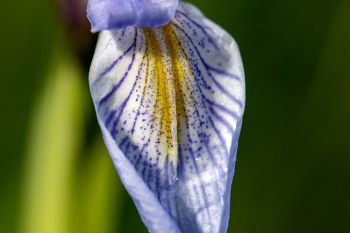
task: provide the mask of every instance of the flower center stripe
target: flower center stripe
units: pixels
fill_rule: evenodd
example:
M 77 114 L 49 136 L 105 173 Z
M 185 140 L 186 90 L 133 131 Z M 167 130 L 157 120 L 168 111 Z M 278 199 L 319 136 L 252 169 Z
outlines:
M 153 114 L 155 118 L 159 119 L 160 124 L 159 139 L 159 143 L 166 142 L 168 155 L 173 156 L 175 155 L 175 149 L 174 140 L 176 136 L 176 132 L 173 131 L 176 127 L 176 122 L 174 121 L 173 106 L 173 100 L 169 83 L 170 81 L 166 71 L 165 64 L 162 51 L 159 45 L 155 32 L 151 29 L 144 29 L 146 40 L 147 52 L 147 56 L 153 58 L 154 65 L 153 69 L 156 82 L 155 93 L 156 91 L 156 99 L 154 107 Z
M 184 94 L 185 88 L 190 89 L 187 84 L 184 71 L 185 67 L 188 69 L 189 65 L 180 63 L 180 55 L 182 52 L 181 44 L 170 23 L 162 28 L 162 41 L 153 29 L 144 29 L 144 33 L 146 38 L 147 54 L 146 56 L 154 59 L 154 78 L 156 79 L 157 87 L 155 87 L 156 95 L 156 99 L 154 107 L 154 114 L 160 121 L 160 130 L 159 134 L 161 142 L 166 142 L 167 146 L 167 153 L 171 158 L 173 160 L 177 161 L 178 151 L 178 146 L 181 142 L 181 122 L 186 121 L 187 116 L 186 114 Z M 159 44 L 164 44 L 166 51 L 163 51 Z M 166 66 L 167 62 L 170 66 L 170 71 Z M 187 103 L 191 102 L 188 99 Z

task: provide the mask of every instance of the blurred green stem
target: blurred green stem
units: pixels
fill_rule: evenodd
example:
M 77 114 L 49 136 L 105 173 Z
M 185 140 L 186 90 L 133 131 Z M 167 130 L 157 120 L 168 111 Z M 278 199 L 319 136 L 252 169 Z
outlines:
M 88 118 L 87 114 L 93 112 L 86 109 L 88 105 L 87 82 L 77 64 L 70 56 L 56 56 L 52 69 L 50 69 L 46 84 L 35 108 L 30 130 L 29 137 L 23 196 L 23 212 L 21 221 L 20 232 L 25 233 L 66 233 L 70 232 L 95 233 L 112 232 L 119 218 L 116 207 L 118 191 L 121 185 L 116 178 L 116 173 L 100 135 L 93 144 L 83 148 L 85 130 L 84 125 Z
M 117 206 L 120 196 L 118 191 L 121 190 L 121 184 L 117 178 L 117 174 L 101 137 L 98 137 L 98 139 L 92 146 L 91 152 L 88 160 L 81 174 L 79 190 L 76 193 L 76 199 L 79 206 L 76 210 L 80 211 L 77 215 L 79 218 L 77 222 L 76 229 L 74 232 L 89 233 L 101 233 L 116 232 L 112 229 L 118 225 L 118 221 L 120 218 Z
M 43 92 L 36 106 L 30 130 L 29 137 L 28 151 L 25 175 L 23 198 L 23 214 L 20 228 L 22 233 L 61 233 L 68 232 L 70 212 L 72 201 L 72 197 L 71 192 L 73 184 L 73 178 L 74 165 L 77 159 L 77 155 L 82 143 L 83 116 L 85 112 L 86 100 L 83 95 L 83 86 L 80 71 L 69 56 L 58 56 L 55 60 L 54 64 L 48 75 L 47 82 L 44 86 Z

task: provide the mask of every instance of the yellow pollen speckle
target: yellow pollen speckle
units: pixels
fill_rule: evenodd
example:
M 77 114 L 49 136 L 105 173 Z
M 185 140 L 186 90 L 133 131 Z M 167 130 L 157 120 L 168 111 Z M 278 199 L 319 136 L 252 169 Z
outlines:
M 156 93 L 156 102 L 154 108 L 154 114 L 160 121 L 160 140 L 165 140 L 167 144 L 167 154 L 172 157 L 177 155 L 178 151 L 178 146 L 181 140 L 180 136 L 181 134 L 181 121 L 185 120 L 186 116 L 184 95 L 183 92 L 183 87 L 186 83 L 185 76 L 181 62 L 180 57 L 182 50 L 180 42 L 173 30 L 173 29 L 170 23 L 162 28 L 166 49 L 162 49 L 160 45 L 160 40 L 154 29 L 144 29 L 146 40 L 146 44 L 147 48 L 146 52 L 146 56 L 153 60 L 155 82 L 157 86 L 155 87 Z M 166 60 L 170 60 L 171 71 L 166 71 Z

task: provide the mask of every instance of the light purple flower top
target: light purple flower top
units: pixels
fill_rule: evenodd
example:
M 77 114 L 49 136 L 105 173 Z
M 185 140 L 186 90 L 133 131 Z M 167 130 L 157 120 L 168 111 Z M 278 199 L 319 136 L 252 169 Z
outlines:
M 119 29 L 127 26 L 146 27 L 159 27 L 169 22 L 174 17 L 178 4 L 178 0 L 89 0 L 87 10 L 87 15 L 92 25 L 92 32 L 95 32 L 107 29 Z

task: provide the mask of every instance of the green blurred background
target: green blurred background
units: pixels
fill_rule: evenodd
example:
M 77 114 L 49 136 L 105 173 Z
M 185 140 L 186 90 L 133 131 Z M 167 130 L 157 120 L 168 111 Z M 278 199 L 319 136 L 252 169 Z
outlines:
M 247 90 L 247 102 L 240 142 L 236 172 L 232 193 L 232 202 L 229 232 L 240 233 L 334 233 L 350 232 L 350 0 L 344 0 L 266 0 L 192 0 L 206 15 L 231 33 L 239 43 L 245 67 Z M 105 149 L 97 126 L 88 89 L 87 73 L 94 42 L 88 31 L 88 25 L 82 13 L 53 2 L 42 0 L 23 1 L 14 0 L 2 2 L 0 42 L 1 89 L 0 140 L 1 144 L 0 159 L 0 232 L 39 233 L 72 233 L 147 232 L 131 200 L 122 186 Z M 85 21 L 72 26 L 72 16 Z

